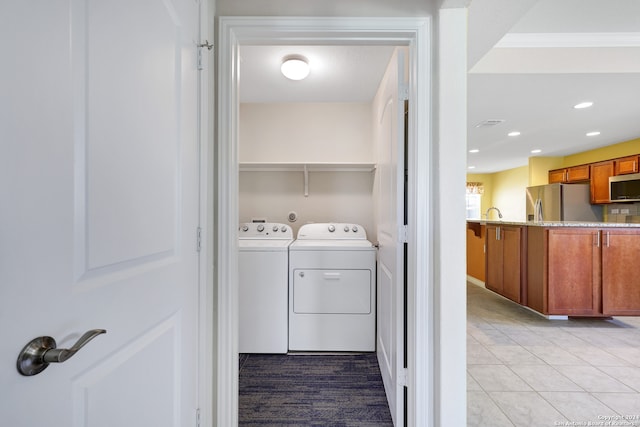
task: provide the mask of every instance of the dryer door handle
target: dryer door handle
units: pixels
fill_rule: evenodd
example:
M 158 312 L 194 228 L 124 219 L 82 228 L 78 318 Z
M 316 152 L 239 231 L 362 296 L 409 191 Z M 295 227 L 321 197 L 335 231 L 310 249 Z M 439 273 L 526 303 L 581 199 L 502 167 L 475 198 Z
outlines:
M 341 273 L 337 272 L 333 272 L 329 273 L 330 272 L 325 272 L 324 275 L 324 279 L 327 280 L 340 280 L 341 276 Z

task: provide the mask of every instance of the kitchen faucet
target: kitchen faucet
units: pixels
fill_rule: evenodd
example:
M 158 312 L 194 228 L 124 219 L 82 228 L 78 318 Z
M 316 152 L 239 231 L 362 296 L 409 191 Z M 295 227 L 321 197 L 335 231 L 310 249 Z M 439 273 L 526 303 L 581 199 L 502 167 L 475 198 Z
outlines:
M 489 212 L 492 210 L 496 210 L 498 214 L 499 218 L 500 219 L 504 218 L 503 217 L 500 211 L 497 207 L 492 207 L 488 208 L 485 214 L 485 215 L 488 221 Z

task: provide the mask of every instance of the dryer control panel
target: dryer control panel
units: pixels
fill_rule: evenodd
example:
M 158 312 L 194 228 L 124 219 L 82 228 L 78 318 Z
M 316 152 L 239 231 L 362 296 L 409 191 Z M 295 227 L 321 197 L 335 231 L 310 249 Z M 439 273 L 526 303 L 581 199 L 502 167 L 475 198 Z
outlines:
M 367 238 L 365 228 L 358 224 L 344 223 L 316 223 L 312 224 L 306 224 L 301 227 L 298 232 L 297 239 L 302 240 L 333 240 L 337 239 L 360 240 L 366 240 Z
M 293 232 L 290 226 L 280 223 L 242 223 L 239 227 L 239 239 L 287 239 L 289 240 L 293 239 Z

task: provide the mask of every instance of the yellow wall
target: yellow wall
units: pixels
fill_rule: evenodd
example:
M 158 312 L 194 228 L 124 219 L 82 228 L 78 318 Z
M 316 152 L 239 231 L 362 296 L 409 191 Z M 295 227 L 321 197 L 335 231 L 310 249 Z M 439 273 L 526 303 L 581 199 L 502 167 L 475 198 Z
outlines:
M 495 173 L 493 179 L 492 200 L 492 204 L 500 209 L 503 215 L 503 220 L 514 221 L 526 221 L 526 188 L 529 184 L 529 166 L 523 166 L 521 167 Z
M 564 157 L 564 164 L 558 167 L 566 167 L 596 162 L 640 153 L 640 138 L 592 150 L 587 151 Z
M 525 189 L 528 185 L 529 175 L 529 166 L 525 166 L 491 174 L 467 174 L 467 181 L 474 182 L 482 182 L 484 186 L 484 193 L 481 199 L 481 212 L 484 220 L 484 214 L 489 207 L 493 206 L 498 207 L 503 215 L 503 220 L 520 221 L 524 221 L 526 217 L 525 208 Z M 488 218 L 493 220 L 498 219 L 497 213 L 493 210 Z
M 564 167 L 564 157 L 529 157 L 529 186 L 544 185 L 548 183 L 548 171 Z

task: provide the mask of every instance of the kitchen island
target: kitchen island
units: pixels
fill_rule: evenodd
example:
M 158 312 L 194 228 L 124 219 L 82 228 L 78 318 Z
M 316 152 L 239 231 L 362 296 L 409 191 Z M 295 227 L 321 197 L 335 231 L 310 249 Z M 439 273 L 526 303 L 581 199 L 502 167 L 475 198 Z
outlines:
M 476 258 L 484 255 L 486 288 L 549 317 L 559 316 L 600 317 L 640 315 L 640 224 L 625 223 L 545 222 L 471 221 L 467 223 L 467 239 L 477 248 L 479 235 L 484 237 L 484 254 L 479 254 L 477 250 L 469 256 Z

